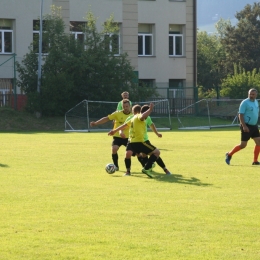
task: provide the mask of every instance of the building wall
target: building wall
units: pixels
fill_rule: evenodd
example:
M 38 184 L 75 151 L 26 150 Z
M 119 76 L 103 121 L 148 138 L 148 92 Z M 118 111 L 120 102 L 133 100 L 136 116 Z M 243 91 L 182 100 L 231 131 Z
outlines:
M 186 57 L 174 57 L 176 58 L 169 57 L 169 43 L 168 39 L 169 31 L 169 24 L 179 24 L 184 25 L 186 22 L 186 2 L 171 2 L 163 0 L 158 0 L 156 1 L 139 1 L 138 22 L 146 24 L 148 23 L 153 24 L 155 28 L 154 35 L 154 55 L 151 57 L 138 57 L 139 71 L 139 77 L 146 79 L 152 79 L 156 77 L 156 81 L 162 83 L 162 82 L 166 83 L 170 78 L 186 79 Z
M 158 87 L 164 88 L 168 87 L 169 79 L 183 79 L 187 87 L 196 86 L 196 77 L 194 67 L 196 57 L 194 50 L 194 22 L 194 6 L 195 0 L 177 1 L 177 2 L 166 0 L 147 1 L 135 0 L 43 0 L 43 14 L 50 13 L 50 6 L 54 4 L 62 7 L 62 14 L 66 27 L 66 31 L 69 32 L 69 21 L 85 21 L 86 14 L 89 10 L 98 18 L 97 23 L 98 28 L 101 29 L 101 25 L 112 13 L 116 21 L 120 23 L 121 27 L 121 33 L 122 51 L 128 53 L 132 65 L 139 75 L 139 79 L 154 79 Z M 30 0 L 17 1 L 15 0 L 1 0 L 0 19 L 14 19 L 14 51 L 16 54 L 16 60 L 21 61 L 22 57 L 28 52 L 28 47 L 32 41 L 33 20 L 39 18 L 40 14 L 40 1 Z M 138 57 L 138 24 L 153 24 L 153 36 L 154 52 L 152 56 Z M 184 44 L 184 55 L 180 57 L 169 57 L 169 24 L 178 24 L 183 26 Z M 4 65 L 6 66 L 0 66 L 0 78 L 14 78 L 13 66 L 11 60 Z M 12 55 L 0 55 L 0 65 Z M 186 91 L 186 97 L 193 97 L 193 91 Z M 165 94 L 167 92 L 161 91 Z
M 61 7 L 61 14 L 63 18 L 63 20 L 65 24 L 65 32 L 68 33 L 70 32 L 70 28 L 69 24 L 70 20 L 70 1 L 68 0 L 52 0 L 52 4 L 58 7 Z
M 28 52 L 28 48 L 33 40 L 33 20 L 39 19 L 40 15 L 41 2 L 39 1 L 23 0 L 25 1 L 7 0 L 1 0 L 0 15 L 0 21 L 6 19 L 11 19 L 14 21 L 13 34 L 13 51 L 16 55 L 15 59 L 18 61 L 21 61 L 24 55 Z M 0 78 L 14 78 L 14 59 L 12 59 L 0 67 Z M 43 0 L 43 13 L 49 13 L 52 0 Z M 0 54 L 0 64 L 6 61 L 13 56 L 9 54 Z

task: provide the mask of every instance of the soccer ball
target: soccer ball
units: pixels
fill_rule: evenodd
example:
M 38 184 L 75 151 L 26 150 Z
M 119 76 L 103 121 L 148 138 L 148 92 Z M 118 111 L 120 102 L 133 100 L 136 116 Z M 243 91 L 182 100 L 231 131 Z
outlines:
M 111 163 L 110 163 L 106 165 L 105 169 L 108 174 L 113 174 L 115 171 L 115 165 Z

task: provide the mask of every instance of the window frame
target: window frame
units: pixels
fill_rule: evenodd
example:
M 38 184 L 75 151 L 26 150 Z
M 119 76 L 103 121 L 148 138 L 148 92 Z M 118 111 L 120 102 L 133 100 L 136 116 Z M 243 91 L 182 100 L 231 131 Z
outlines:
M 138 56 L 141 57 L 146 57 L 153 56 L 153 34 L 151 33 L 138 33 Z M 151 41 L 150 39 L 151 45 L 151 54 L 146 54 L 146 37 L 151 37 Z M 142 37 L 142 54 L 139 54 L 139 37 Z
M 40 20 L 35 20 L 34 18 L 33 23 L 33 51 L 37 54 L 39 54 L 39 43 L 40 31 L 40 27 L 37 31 L 34 27 L 35 27 L 37 22 L 41 23 L 40 22 Z M 48 49 L 50 45 L 50 42 L 49 41 L 47 42 L 44 41 L 43 37 L 42 38 L 42 53 L 40 54 L 44 55 L 48 55 Z M 38 34 L 38 39 L 37 44 L 38 42 L 37 49 L 37 53 L 35 49 L 34 51 L 34 35 L 37 34 Z M 42 24 L 42 37 L 44 34 L 46 31 L 44 30 L 45 24 L 46 21 L 44 20 L 43 19 Z M 39 24 L 38 26 L 40 26 Z
M 117 39 L 118 48 L 117 46 L 117 52 L 114 52 L 114 56 L 120 56 L 120 51 L 121 47 L 120 42 L 120 33 L 108 33 L 110 34 L 105 34 L 105 37 L 109 37 L 110 38 L 109 42 L 109 46 L 107 46 L 109 50 L 109 51 L 113 53 L 113 41 L 112 37 L 115 36 L 119 37 Z
M 141 86 L 145 85 L 149 88 L 154 88 L 155 86 L 155 79 L 139 79 L 139 86 Z
M 0 41 L 1 39 L 1 45 L 0 43 L 1 48 L 0 50 L 0 54 L 10 54 L 14 53 L 13 50 L 13 30 L 11 29 L 0 29 L 1 36 Z M 5 33 L 11 33 L 11 51 L 9 52 L 4 50 L 6 49 L 5 46 Z
M 169 56 L 172 57 L 183 57 L 184 55 L 184 50 L 183 45 L 184 47 L 183 40 L 183 34 L 169 33 Z M 176 48 L 177 50 L 176 45 L 177 43 L 176 38 L 179 37 L 181 38 L 181 54 L 176 54 Z M 172 40 L 172 44 L 173 48 L 174 49 L 170 50 L 170 38 L 174 38 Z M 171 53 L 172 50 L 172 55 Z
M 33 51 L 37 54 L 39 54 L 39 44 L 40 30 L 39 31 L 35 30 L 33 30 L 33 44 L 34 42 L 34 35 L 37 34 L 38 34 L 38 38 L 37 53 L 35 49 L 34 51 L 34 43 L 33 46 Z M 42 40 L 42 55 L 47 55 L 48 53 L 48 51 L 45 51 L 44 44 L 45 44 L 43 39 Z M 48 48 L 50 45 L 50 43 L 49 43 L 45 45 L 47 45 L 49 46 L 45 48 Z M 41 33 L 44 34 L 44 31 Z

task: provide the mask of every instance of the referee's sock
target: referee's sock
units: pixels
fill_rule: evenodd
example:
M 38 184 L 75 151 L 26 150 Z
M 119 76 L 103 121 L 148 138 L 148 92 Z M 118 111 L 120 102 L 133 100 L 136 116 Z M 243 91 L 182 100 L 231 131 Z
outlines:
M 233 154 L 241 150 L 241 149 L 240 145 L 235 146 L 229 153 L 228 151 L 228 155 L 232 156 Z
M 257 162 L 258 161 L 258 157 L 260 152 L 260 146 L 256 145 L 255 144 L 254 153 L 254 162 Z

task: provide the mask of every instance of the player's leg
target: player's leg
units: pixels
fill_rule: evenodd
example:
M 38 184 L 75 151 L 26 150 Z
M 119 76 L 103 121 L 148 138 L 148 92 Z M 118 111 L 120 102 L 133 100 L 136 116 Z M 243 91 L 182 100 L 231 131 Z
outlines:
M 155 150 L 155 147 L 149 146 L 142 142 L 137 142 L 135 143 L 131 143 L 131 148 L 132 146 L 133 152 L 134 152 L 138 154 L 143 153 L 147 154 L 153 151 L 154 148 Z M 150 169 L 145 170 L 145 168 L 143 168 L 142 171 L 142 173 L 146 174 L 148 177 L 153 178 L 151 173 Z
M 260 151 L 260 136 L 258 128 L 258 126 L 255 126 L 255 129 L 252 134 L 252 137 L 255 142 L 254 153 L 254 157 L 252 165 L 260 165 L 260 162 L 258 162 L 258 158 Z
M 129 142 L 126 147 L 125 163 L 126 169 L 126 174 L 125 172 L 124 176 L 130 176 L 131 174 L 131 157 L 133 154 L 133 152 L 131 148 L 131 144 Z
M 137 155 L 138 162 L 139 161 L 140 162 L 143 167 L 144 167 L 148 160 L 148 158 L 146 154 L 141 154 L 143 153 Z
M 117 152 L 119 148 L 121 145 L 120 139 L 122 138 L 114 137 L 113 136 L 112 147 L 112 158 L 113 162 L 116 167 L 116 171 L 120 170 L 119 169 L 118 160 L 118 154 Z
M 152 164 L 159 158 L 160 154 L 160 153 L 159 149 L 158 149 L 154 147 L 155 149 L 153 150 L 149 153 L 148 153 L 150 156 L 144 168 L 146 170 L 148 170 L 152 168 Z
M 244 127 L 240 126 L 241 134 L 241 143 L 232 148 L 232 150 L 226 153 L 225 158 L 225 162 L 229 165 L 230 165 L 230 161 L 232 158 L 233 154 L 234 154 L 242 149 L 244 149 L 247 145 L 247 143 L 251 136 L 250 132 L 244 132 L 243 128 Z
M 171 173 L 166 167 L 166 166 L 164 162 L 161 157 L 160 155 L 156 161 L 158 165 L 162 168 L 167 175 L 170 175 Z

